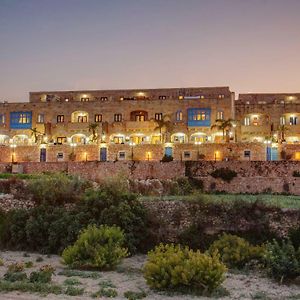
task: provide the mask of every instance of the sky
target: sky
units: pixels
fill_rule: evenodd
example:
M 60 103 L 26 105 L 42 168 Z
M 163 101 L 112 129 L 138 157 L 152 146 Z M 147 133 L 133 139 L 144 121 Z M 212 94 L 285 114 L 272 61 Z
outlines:
M 10 102 L 28 101 L 29 91 L 147 88 L 208 86 L 228 86 L 237 93 L 258 92 L 300 92 L 300 0 L 97 0 L 0 0 L 0 101 L 6 100 Z

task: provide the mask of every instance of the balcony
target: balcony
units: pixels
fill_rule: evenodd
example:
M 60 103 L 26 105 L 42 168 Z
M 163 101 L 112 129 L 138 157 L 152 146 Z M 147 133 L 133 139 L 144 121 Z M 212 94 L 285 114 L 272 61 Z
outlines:
M 269 136 L 271 133 L 271 129 L 270 125 L 264 125 L 254 126 L 252 125 L 248 126 L 242 125 L 241 128 L 241 135 L 252 135 L 265 136 Z
M 88 131 L 89 125 L 89 123 L 87 122 L 70 122 L 66 124 L 68 125 L 67 126 L 68 130 L 75 131 Z

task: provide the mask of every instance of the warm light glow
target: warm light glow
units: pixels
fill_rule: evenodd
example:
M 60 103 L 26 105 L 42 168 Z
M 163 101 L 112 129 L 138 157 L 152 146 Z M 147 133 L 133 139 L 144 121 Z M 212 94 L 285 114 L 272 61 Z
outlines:
M 214 154 L 214 159 L 216 160 L 220 160 L 221 158 L 221 156 L 220 151 L 215 151 Z
M 300 160 L 300 152 L 295 152 L 295 160 Z
M 151 152 L 146 152 L 146 156 L 147 160 L 150 160 L 151 158 Z
M 144 96 L 145 95 L 144 92 L 138 92 L 138 96 Z

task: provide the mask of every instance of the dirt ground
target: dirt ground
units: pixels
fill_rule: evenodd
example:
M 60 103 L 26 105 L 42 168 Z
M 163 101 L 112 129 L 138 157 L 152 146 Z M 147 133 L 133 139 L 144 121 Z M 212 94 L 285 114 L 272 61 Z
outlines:
M 113 285 L 118 294 L 115 299 L 126 299 L 123 292 L 130 291 L 136 292 L 143 291 L 148 295 L 144 299 L 162 300 L 167 299 L 179 300 L 198 299 L 213 299 L 210 298 L 187 295 L 164 293 L 160 293 L 153 291 L 148 288 L 142 275 L 141 270 L 146 258 L 145 256 L 139 255 L 124 260 L 120 266 L 114 271 L 104 272 L 98 272 L 99 278 L 95 279 L 91 278 L 73 277 L 68 278 L 77 278 L 81 283 L 75 287 L 80 287 L 84 288 L 84 294 L 81 296 L 56 295 L 50 294 L 45 297 L 35 294 L 16 292 L 0 293 L 0 299 L 11 300 L 33 300 L 45 298 L 49 300 L 60 299 L 86 300 L 91 299 L 91 294 L 99 290 L 101 285 Z M 300 299 L 300 285 L 280 285 L 261 275 L 254 274 L 237 274 L 227 273 L 223 286 L 231 295 L 218 299 L 266 299 Z M 0 266 L 0 277 L 2 278 L 9 264 L 16 262 L 33 262 L 33 267 L 25 269 L 28 274 L 44 265 L 49 264 L 56 268 L 55 274 L 53 277 L 53 283 L 63 285 L 65 280 L 69 277 L 57 274 L 67 268 L 60 262 L 60 257 L 55 255 L 49 256 L 32 253 L 24 254 L 24 252 L 16 252 L 8 251 L 6 252 L 1 252 L 0 255 L 4 262 L 4 266 Z M 37 257 L 42 257 L 44 261 L 36 262 Z

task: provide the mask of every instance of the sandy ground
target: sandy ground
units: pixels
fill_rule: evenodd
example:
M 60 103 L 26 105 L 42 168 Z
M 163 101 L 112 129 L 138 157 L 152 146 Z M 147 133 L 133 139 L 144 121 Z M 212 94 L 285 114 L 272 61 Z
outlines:
M 82 284 L 77 287 L 84 287 L 85 290 L 84 295 L 80 296 L 55 295 L 51 294 L 45 297 L 35 294 L 15 292 L 5 293 L 0 293 L 0 299 L 11 300 L 33 300 L 45 298 L 49 300 L 60 299 L 86 300 L 91 299 L 91 294 L 100 289 L 99 283 L 105 281 L 109 281 L 115 285 L 118 295 L 115 299 L 127 299 L 122 295 L 127 291 L 137 291 L 144 290 L 147 295 L 146 300 L 150 299 L 157 300 L 171 299 L 176 300 L 201 299 L 213 299 L 211 298 L 199 297 L 188 295 L 168 294 L 155 292 L 149 289 L 141 273 L 141 269 L 145 261 L 145 256 L 135 256 L 130 258 L 125 259 L 116 271 L 104 272 L 99 272 L 101 277 L 97 279 L 76 277 Z M 223 285 L 229 292 L 230 296 L 220 298 L 223 299 L 285 299 L 300 299 L 300 285 L 280 285 L 267 278 L 253 274 L 233 274 L 229 273 Z M 62 284 L 67 277 L 57 274 L 66 267 L 60 261 L 60 257 L 52 255 L 51 257 L 33 253 L 29 253 L 29 257 L 24 257 L 24 252 L 16 252 L 8 251 L 6 252 L 1 252 L 0 255 L 4 262 L 4 266 L 0 266 L 0 277 L 2 277 L 6 271 L 7 265 L 16 262 L 24 262 L 32 261 L 34 266 L 25 270 L 28 274 L 46 264 L 50 264 L 57 269 L 53 278 L 53 283 Z M 43 262 L 36 262 L 37 257 L 43 257 Z

